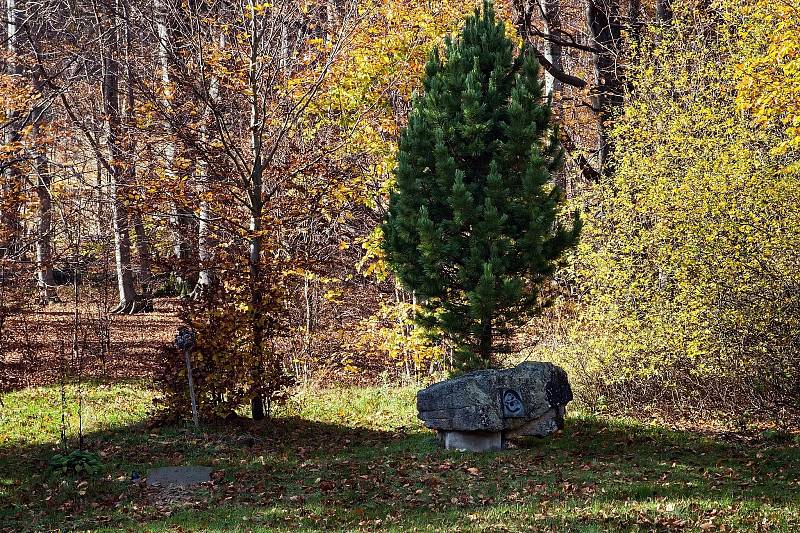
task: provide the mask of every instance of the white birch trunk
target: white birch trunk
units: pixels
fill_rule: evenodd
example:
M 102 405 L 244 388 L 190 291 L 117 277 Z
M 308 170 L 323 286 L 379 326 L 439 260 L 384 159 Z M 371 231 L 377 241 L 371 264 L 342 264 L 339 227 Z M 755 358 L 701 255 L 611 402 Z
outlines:
M 210 170 L 208 161 L 200 159 L 198 166 L 199 209 L 198 238 L 198 256 L 201 268 L 199 273 L 197 285 L 194 292 L 194 298 L 200 298 L 213 281 L 213 269 L 212 264 L 214 260 L 213 247 L 213 241 L 210 221 L 212 214 L 210 202 L 206 199 L 210 189 Z M 212 106 L 219 100 L 219 80 L 213 73 L 209 82 L 209 97 Z M 206 123 L 210 119 L 211 111 L 206 109 L 206 116 L 202 127 L 201 136 L 202 144 L 206 145 L 209 139 Z M 226 43 L 224 33 L 220 32 L 219 41 L 219 50 L 224 50 Z
M 545 48 L 544 55 L 557 71 L 564 71 L 562 59 L 563 58 L 562 45 L 554 41 L 562 39 L 561 28 L 560 0 L 539 0 L 545 26 L 545 30 L 550 38 L 545 40 Z M 550 73 L 545 73 L 545 88 L 548 95 L 561 92 L 562 88 L 562 82 L 554 77 Z
M 119 63 L 116 58 L 118 51 L 118 39 L 115 16 L 113 16 L 109 33 L 110 46 L 104 61 L 103 86 L 106 142 L 111 170 L 109 178 L 115 248 L 115 260 L 118 284 L 119 304 L 113 312 L 133 312 L 136 300 L 131 265 L 131 246 L 129 230 L 129 215 L 125 197 L 125 175 L 125 155 L 121 145 L 120 103 L 119 94 Z
M 168 115 L 173 109 L 169 66 L 170 62 L 169 55 L 172 38 L 167 19 L 167 6 L 164 0 L 156 1 L 157 15 L 158 56 L 160 61 L 162 90 L 163 91 L 162 102 L 165 111 Z M 177 262 L 176 278 L 179 286 L 185 289 L 186 277 L 186 269 L 189 256 L 188 228 L 192 213 L 186 207 L 182 201 L 178 200 L 174 205 L 175 213 L 172 218 L 173 232 L 173 254 Z M 169 120 L 165 120 L 164 127 L 168 137 L 164 146 L 164 167 L 165 177 L 176 178 L 175 165 L 176 147 L 173 138 L 174 132 Z
M 0 217 L 0 255 L 11 256 L 17 253 L 17 245 L 22 233 L 22 228 L 19 217 L 19 207 L 18 192 L 21 185 L 20 175 L 16 167 L 13 163 L 5 168 L 2 189 L 2 211 Z M 6 61 L 6 73 L 13 78 L 17 78 L 21 72 L 16 58 L 19 52 L 19 32 L 17 26 L 20 17 L 17 9 L 15 0 L 6 0 L 6 45 L 8 57 Z M 3 142 L 8 145 L 18 142 L 20 138 L 17 122 L 20 114 L 14 109 L 10 107 L 6 109 L 6 126 Z

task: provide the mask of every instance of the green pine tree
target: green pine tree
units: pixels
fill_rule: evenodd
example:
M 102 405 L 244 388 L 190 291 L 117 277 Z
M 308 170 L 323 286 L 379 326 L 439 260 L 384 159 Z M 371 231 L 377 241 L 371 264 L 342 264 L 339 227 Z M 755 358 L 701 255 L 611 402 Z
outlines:
M 577 218 L 570 229 L 560 222 L 557 214 L 564 195 L 551 181 L 551 173 L 563 163 L 548 101 L 544 98 L 538 63 L 527 53 L 516 54 L 502 22 L 496 22 L 492 3 L 484 2 L 484 8 L 468 18 L 460 38 L 446 40 L 444 58 L 434 48 L 425 69 L 424 94 L 415 96 L 408 124 L 400 139 L 395 191 L 391 195 L 388 215 L 383 227 L 388 263 L 402 283 L 420 296 L 422 311 L 416 319 L 421 326 L 445 336 L 454 347 L 457 366 L 464 370 L 493 366 L 500 343 L 512 327 L 541 309 L 540 287 L 552 275 L 562 253 L 576 243 L 580 225 Z

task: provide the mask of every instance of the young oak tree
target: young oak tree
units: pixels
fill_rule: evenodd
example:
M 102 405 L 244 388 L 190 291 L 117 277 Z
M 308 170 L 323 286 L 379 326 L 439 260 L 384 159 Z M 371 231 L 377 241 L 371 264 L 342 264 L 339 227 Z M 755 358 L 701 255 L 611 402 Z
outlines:
M 516 54 L 502 22 L 496 22 L 492 3 L 487 1 L 481 11 L 468 18 L 460 39 L 446 39 L 444 59 L 435 47 L 427 63 L 423 94 L 415 98 L 408 126 L 401 135 L 396 173 L 397 185 L 391 196 L 388 215 L 383 227 L 387 261 L 402 283 L 422 298 L 418 324 L 447 338 L 453 344 L 455 366 L 462 370 L 492 366 L 502 337 L 523 318 L 536 313 L 542 306 L 539 289 L 555 268 L 563 252 L 576 243 L 580 227 L 578 219 L 568 228 L 558 218 L 563 192 L 551 182 L 550 175 L 563 161 L 548 103 L 544 99 L 537 61 L 523 51 Z

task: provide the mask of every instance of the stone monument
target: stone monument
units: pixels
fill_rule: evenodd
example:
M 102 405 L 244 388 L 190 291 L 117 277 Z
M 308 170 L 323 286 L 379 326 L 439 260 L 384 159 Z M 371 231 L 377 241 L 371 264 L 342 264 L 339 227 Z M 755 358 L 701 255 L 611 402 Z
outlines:
M 492 451 L 504 449 L 507 439 L 519 436 L 548 436 L 563 427 L 566 404 L 574 398 L 566 374 L 560 367 L 550 363 L 524 362 L 513 368 L 478 370 L 434 384 L 418 392 L 417 397 L 418 416 L 428 428 L 437 430 L 439 440 L 445 448 L 473 451 Z

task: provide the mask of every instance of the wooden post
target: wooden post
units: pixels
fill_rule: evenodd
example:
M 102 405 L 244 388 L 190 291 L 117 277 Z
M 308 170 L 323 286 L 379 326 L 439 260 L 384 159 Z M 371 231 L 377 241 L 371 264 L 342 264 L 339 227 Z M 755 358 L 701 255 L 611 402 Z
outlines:
M 195 336 L 194 330 L 187 328 L 181 328 L 176 336 L 176 344 L 179 349 L 183 351 L 185 359 L 190 397 L 191 402 L 192 414 L 195 429 L 199 429 L 199 419 L 194 388 L 193 378 L 193 374 L 190 356 L 190 351 L 194 344 Z

